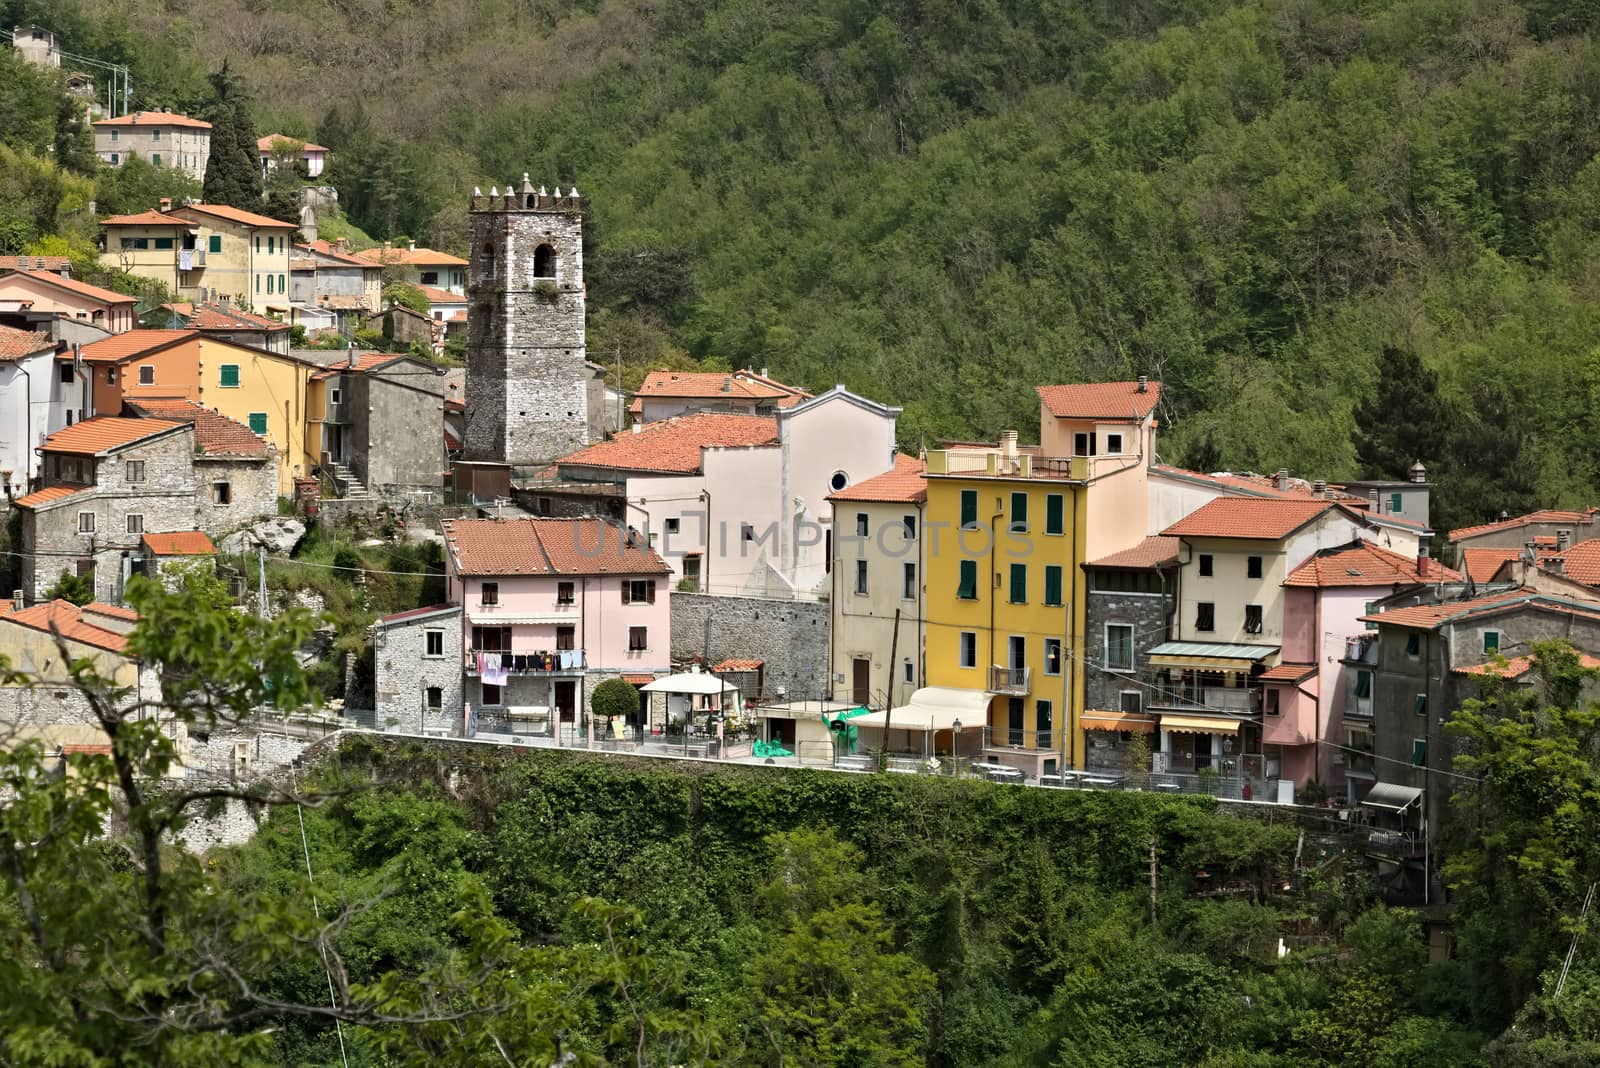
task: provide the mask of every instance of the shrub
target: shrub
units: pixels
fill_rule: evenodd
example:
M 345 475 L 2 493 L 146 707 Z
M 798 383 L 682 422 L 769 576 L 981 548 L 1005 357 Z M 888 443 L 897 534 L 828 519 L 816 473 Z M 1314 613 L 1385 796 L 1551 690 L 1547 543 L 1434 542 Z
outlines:
M 591 705 L 593 713 L 597 718 L 606 718 L 636 714 L 640 707 L 640 695 L 631 684 L 619 678 L 614 678 L 603 681 L 597 685 L 591 696 Z

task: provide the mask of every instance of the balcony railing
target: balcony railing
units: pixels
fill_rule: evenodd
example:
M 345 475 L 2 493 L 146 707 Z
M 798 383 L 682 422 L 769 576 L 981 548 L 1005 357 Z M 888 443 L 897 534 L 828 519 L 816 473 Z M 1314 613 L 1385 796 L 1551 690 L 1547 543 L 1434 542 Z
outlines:
M 1031 668 L 1023 667 L 1007 667 L 999 665 L 992 665 L 990 673 L 990 685 L 987 692 L 1017 696 L 1025 696 L 1029 693 Z
M 1169 692 L 1159 692 L 1152 697 L 1149 703 L 1151 707 L 1173 710 L 1215 711 L 1239 714 L 1254 715 L 1260 712 L 1259 691 L 1227 687 L 1202 687 Z
M 1003 727 L 984 727 L 982 739 L 984 749 L 1005 750 L 1046 751 L 1053 752 L 1059 747 L 1060 737 L 1051 730 L 1038 730 Z
M 1347 663 L 1375 664 L 1377 660 L 1378 636 L 1374 634 L 1357 636 L 1346 640 L 1346 646 L 1343 660 Z
M 512 676 L 550 676 L 583 674 L 587 660 L 583 650 L 541 650 L 532 652 L 486 651 L 482 653 L 488 663 L 494 663 L 486 658 L 496 658 L 500 665 Z M 478 676 L 481 672 L 477 651 L 469 650 L 463 656 L 464 669 L 468 675 Z

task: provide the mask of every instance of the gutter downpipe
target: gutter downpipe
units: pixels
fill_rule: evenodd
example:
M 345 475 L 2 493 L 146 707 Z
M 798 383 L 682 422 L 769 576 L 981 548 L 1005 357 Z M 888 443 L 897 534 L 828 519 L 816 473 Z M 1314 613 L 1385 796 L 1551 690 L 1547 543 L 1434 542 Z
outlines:
M 994 569 L 998 538 L 998 522 L 1004 518 L 1004 512 L 998 510 L 1005 490 L 1000 490 L 1001 496 L 997 498 L 997 512 L 991 518 L 990 531 L 990 565 L 987 586 L 988 599 L 990 603 L 988 637 L 990 673 L 985 679 L 986 684 L 992 682 L 992 676 L 995 646 L 995 621 L 998 587 L 996 583 L 998 576 Z M 988 730 L 991 725 L 986 721 L 983 725 L 983 730 Z M 980 747 L 984 735 L 980 734 Z M 986 693 L 990 686 L 985 685 Z M 991 694 L 990 705 L 993 699 Z

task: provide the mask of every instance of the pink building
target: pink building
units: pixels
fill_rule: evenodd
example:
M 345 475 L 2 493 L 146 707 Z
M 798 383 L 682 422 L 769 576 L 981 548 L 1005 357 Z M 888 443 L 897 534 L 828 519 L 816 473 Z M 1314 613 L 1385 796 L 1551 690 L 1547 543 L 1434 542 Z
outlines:
M 639 685 L 670 669 L 670 572 L 662 557 L 618 525 L 596 518 L 518 518 L 445 520 L 447 600 L 461 606 L 464 658 L 464 699 L 470 724 L 476 715 L 479 730 L 553 735 L 564 741 L 581 741 L 592 730 L 587 715 L 590 692 L 604 678 L 621 676 Z
M 1263 745 L 1269 754 L 1276 748 L 1281 754 L 1281 776 L 1301 786 L 1315 778 L 1337 795 L 1350 779 L 1374 780 L 1371 762 L 1351 744 L 1351 735 L 1370 737 L 1371 721 L 1346 724 L 1346 661 L 1360 658 L 1358 647 L 1373 633 L 1361 619 L 1373 602 L 1417 583 L 1459 579 L 1459 575 L 1423 555 L 1405 556 L 1368 541 L 1319 550 L 1294 569 L 1283 583 L 1281 662 L 1261 676 L 1263 702 Z M 1371 699 L 1349 707 L 1370 711 Z

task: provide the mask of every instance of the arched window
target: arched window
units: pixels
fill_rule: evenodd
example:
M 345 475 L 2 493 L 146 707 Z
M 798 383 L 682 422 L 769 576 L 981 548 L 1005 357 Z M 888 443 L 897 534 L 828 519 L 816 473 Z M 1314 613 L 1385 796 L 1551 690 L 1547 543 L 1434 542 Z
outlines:
M 495 252 L 493 244 L 485 241 L 480 248 L 479 265 L 483 274 L 493 276 L 495 272 Z
M 536 248 L 534 255 L 534 277 L 552 279 L 556 278 L 556 269 L 555 254 L 553 248 L 547 244 L 542 244 Z

